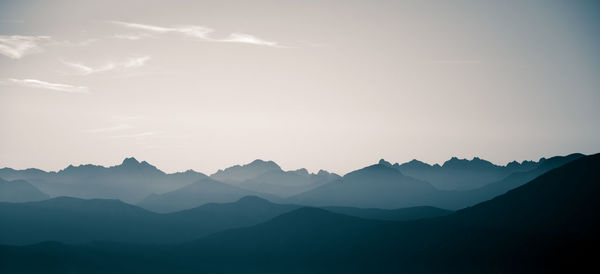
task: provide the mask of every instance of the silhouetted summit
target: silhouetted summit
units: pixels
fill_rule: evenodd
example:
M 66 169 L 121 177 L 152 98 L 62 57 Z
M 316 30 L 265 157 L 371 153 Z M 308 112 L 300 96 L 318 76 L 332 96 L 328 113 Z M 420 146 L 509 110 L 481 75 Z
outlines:
M 252 179 L 264 173 L 271 171 L 281 171 L 281 168 L 275 162 L 271 161 L 265 161 L 258 159 L 248 164 L 240 166 L 241 165 L 236 165 L 222 170 L 218 170 L 214 175 L 213 173 L 210 177 L 216 180 L 229 183 L 240 183 L 246 180 Z

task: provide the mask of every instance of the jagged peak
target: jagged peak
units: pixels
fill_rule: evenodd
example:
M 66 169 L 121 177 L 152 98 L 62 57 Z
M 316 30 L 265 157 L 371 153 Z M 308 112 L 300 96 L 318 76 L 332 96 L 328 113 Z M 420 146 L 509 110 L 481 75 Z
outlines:
M 494 164 L 486 160 L 484 160 L 478 157 L 474 157 L 472 160 L 464 159 L 466 158 L 460 159 L 456 157 L 452 157 L 451 159 L 445 162 L 442 166 L 442 167 L 451 168 L 457 167 L 461 168 L 466 166 L 467 165 L 476 165 L 480 167 L 497 167 Z
M 330 175 L 331 173 L 325 170 L 321 169 L 317 172 L 317 175 L 322 176 Z
M 379 165 L 392 166 L 392 164 L 391 163 L 387 161 L 382 158 L 383 159 L 380 159 L 378 163 Z
M 261 159 L 257 159 L 244 166 L 263 166 L 272 167 L 277 169 L 281 169 L 279 165 L 273 161 L 266 161 Z
M 299 169 L 293 171 L 293 172 L 301 176 L 309 176 L 310 174 L 306 168 L 301 168 Z

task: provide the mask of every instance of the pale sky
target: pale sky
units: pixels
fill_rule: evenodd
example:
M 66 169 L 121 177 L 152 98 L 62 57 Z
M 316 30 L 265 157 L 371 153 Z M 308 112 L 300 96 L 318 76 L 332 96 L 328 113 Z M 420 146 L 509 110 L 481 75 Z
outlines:
M 392 162 L 405 162 L 415 158 L 430 163 L 441 163 L 453 156 L 470 159 L 475 155 L 499 164 L 578 152 L 589 154 L 600 152 L 600 5 L 593 1 L 136 1 L 0 1 L 0 167 L 58 170 L 70 164 L 116 165 L 129 155 L 151 163 L 168 172 L 192 169 L 209 174 L 231 165 L 247 163 L 258 158 L 277 162 L 285 169 L 324 169 L 342 174 L 376 162 L 380 157 Z

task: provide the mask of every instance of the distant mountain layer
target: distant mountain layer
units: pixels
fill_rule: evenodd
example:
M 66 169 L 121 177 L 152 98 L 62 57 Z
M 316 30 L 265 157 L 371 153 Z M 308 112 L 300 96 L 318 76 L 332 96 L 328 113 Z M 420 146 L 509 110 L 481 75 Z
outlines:
M 515 161 L 511 162 L 505 166 L 499 166 L 485 160 L 476 157 L 471 160 L 454 157 L 440 165 L 430 165 L 417 160 L 413 160 L 403 164 L 392 164 L 382 159 L 379 163 L 398 170 L 407 176 L 429 182 L 437 188 L 441 190 L 466 190 L 479 188 L 490 183 L 498 181 L 515 172 L 524 172 L 532 170 L 538 167 L 538 166 L 547 159 L 543 158 L 537 162 L 531 161 L 523 161 L 521 164 Z
M 600 193 L 600 153 L 578 159 L 543 174 L 530 182 L 491 200 L 446 216 L 430 219 L 394 222 L 369 220 L 339 214 L 316 208 L 298 208 L 254 226 L 220 232 L 189 243 L 173 246 L 146 246 L 109 243 L 98 243 L 82 246 L 67 246 L 55 243 L 43 243 L 27 247 L 0 246 L 0 269 L 3 273 L 26 272 L 62 273 L 69 272 L 120 273 L 140 272 L 149 273 L 417 273 L 542 273 L 587 272 L 596 266 L 596 244 L 600 238 L 597 232 L 600 228 L 598 197 Z
M 209 177 L 191 170 L 181 173 L 167 174 L 144 161 L 140 162 L 133 158 L 126 158 L 120 165 L 109 167 L 90 165 L 70 166 L 58 172 L 46 172 L 34 169 L 16 170 L 6 168 L 0 169 L 0 178 L 11 180 L 25 180 L 49 196 L 68 196 L 89 199 L 119 199 L 158 212 L 171 212 L 195 207 L 212 202 L 233 202 L 244 196 L 253 195 L 274 201 L 313 206 L 341 206 L 390 209 L 419 206 L 432 206 L 455 210 L 490 199 L 524 183 L 553 168 L 583 156 L 579 153 L 563 157 L 559 156 L 537 162 L 510 163 L 506 166 L 497 166 L 483 159 L 464 160 L 454 158 L 440 166 L 414 161 L 404 164 L 391 164 L 383 160 L 378 164 L 349 173 L 342 177 L 322 170 L 315 174 L 303 169 L 292 171 L 283 171 L 275 162 L 256 160 L 246 165 L 231 167 L 217 172 Z M 464 183 L 472 179 L 478 182 L 467 187 Z M 497 176 L 502 179 L 488 182 Z M 476 185 L 484 185 L 467 190 Z M 451 190 L 445 188 L 460 188 Z
M 270 194 L 282 197 L 286 197 L 301 193 L 309 190 L 331 181 L 339 179 L 339 175 L 322 170 L 315 174 L 311 174 L 305 169 L 301 169 L 293 171 L 283 171 L 276 163 L 269 161 L 256 160 L 244 166 L 237 165 L 217 172 L 209 177 L 213 179 L 255 192 Z
M 289 198 L 287 202 L 317 206 L 350 206 L 355 207 L 392 208 L 408 207 L 426 205 L 430 200 L 430 196 L 438 192 L 431 184 L 405 176 L 397 170 L 381 164 L 377 164 L 347 174 L 339 180 L 331 182 L 309 191 Z
M 290 197 L 286 202 L 314 206 L 341 206 L 375 208 L 385 208 L 389 209 L 418 206 L 433 206 L 453 210 L 458 209 L 491 199 L 525 183 L 550 170 L 582 157 L 581 153 L 567 156 L 557 156 L 541 161 L 534 169 L 522 172 L 516 172 L 505 178 L 476 189 L 467 191 L 446 191 L 437 189 L 427 182 L 407 176 L 389 164 L 378 164 L 349 173 L 337 181 L 331 182 L 309 191 Z
M 0 179 L 0 202 L 22 202 L 35 201 L 44 200 L 50 197 L 29 183 L 23 180 L 19 180 L 7 181 L 1 178 Z
M 595 243 L 600 237 L 597 232 L 600 227 L 600 203 L 597 198 L 600 194 L 600 153 L 576 160 L 546 173 L 526 184 L 491 200 L 444 217 L 410 222 L 379 223 L 343 216 L 316 209 L 301 209 L 287 213 L 257 226 L 218 233 L 197 242 L 185 252 L 194 252 L 195 256 L 209 260 L 217 265 L 227 260 L 240 260 L 243 269 L 269 269 L 275 271 L 298 267 L 306 271 L 315 268 L 325 272 L 415 272 L 442 272 L 471 273 L 494 272 L 553 272 L 558 270 L 557 265 L 575 270 L 586 264 L 593 265 L 596 257 L 588 252 L 595 247 Z M 267 261 L 282 262 L 272 265 Z
M 161 213 L 178 211 L 197 207 L 209 203 L 215 203 L 232 202 L 249 195 L 258 196 L 264 196 L 276 200 L 277 198 L 248 190 L 213 180 L 209 178 L 205 178 L 191 184 L 176 190 L 162 194 L 154 194 L 149 196 L 136 205 L 152 211 Z
M 90 165 L 70 166 L 58 172 L 45 172 L 37 169 L 17 170 L 6 168 L 0 169 L 0 178 L 11 180 L 21 179 L 26 180 L 51 196 L 68 196 L 84 198 L 99 198 L 118 199 L 132 203 L 137 202 L 153 193 L 163 193 L 174 190 L 206 177 L 205 175 L 191 170 L 180 173 L 167 174 L 144 161 L 140 162 L 133 158 L 126 158 L 120 165 L 109 167 Z

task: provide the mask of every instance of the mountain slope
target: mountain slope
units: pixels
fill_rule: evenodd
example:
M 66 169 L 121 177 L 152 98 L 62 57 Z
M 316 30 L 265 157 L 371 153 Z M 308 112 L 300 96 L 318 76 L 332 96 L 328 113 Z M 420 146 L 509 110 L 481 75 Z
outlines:
M 50 197 L 26 181 L 20 180 L 7 181 L 0 178 L 0 202 L 23 202 L 44 200 Z
M 265 161 L 258 159 L 246 165 L 237 165 L 227 168 L 223 170 L 219 170 L 214 174 L 210 175 L 211 178 L 215 180 L 227 183 L 235 184 L 243 182 L 247 180 L 252 179 L 264 173 L 272 171 L 281 171 L 281 168 L 275 162 L 271 161 Z
M 497 182 L 491 183 L 480 188 L 468 191 L 464 191 L 460 192 L 456 191 L 443 193 L 440 198 L 434 205 L 445 208 L 457 209 L 473 205 L 488 200 L 505 193 L 510 190 L 520 186 L 551 170 L 583 157 L 585 156 L 577 153 L 566 156 L 557 156 L 541 161 L 534 169 L 527 171 L 514 173 Z
M 95 245 L 76 247 L 48 243 L 25 247 L 0 246 L 0 270 L 17 270 L 22 272 L 38 269 L 42 272 L 64 273 L 68 270 L 74 272 L 127 273 L 134 270 L 149 273 L 169 272 L 174 273 L 385 273 L 545 273 L 586 272 L 594 269 L 597 252 L 600 204 L 597 198 L 600 193 L 600 154 L 584 157 L 545 173 L 528 183 L 491 200 L 446 216 L 432 219 L 396 222 L 373 221 L 350 217 L 313 208 L 299 208 L 255 226 L 230 230 L 212 235 L 191 243 L 172 247 L 127 246 L 115 244 Z M 39 264 L 25 264 L 34 257 Z
M 68 196 L 89 199 L 99 198 L 106 199 L 119 199 L 134 204 L 152 193 L 163 193 L 174 190 L 206 177 L 206 175 L 192 171 L 181 173 L 167 174 L 161 171 L 154 166 L 144 161 L 140 162 L 134 158 L 127 158 L 119 165 L 108 167 L 93 165 L 70 166 L 57 172 L 47 172 L 35 169 L 15 170 L 8 168 L 0 169 L 0 177 L 11 180 L 21 179 L 26 180 L 44 192 L 52 196 Z
M 298 195 L 290 197 L 287 201 L 291 203 L 295 203 L 316 206 L 343 206 L 360 207 L 383 208 L 389 209 L 415 206 L 428 205 L 431 200 L 438 191 L 432 186 L 426 182 L 420 181 L 403 175 L 397 170 L 381 164 L 377 164 L 347 174 L 339 180 L 328 183 L 322 186 Z
M 205 178 L 179 189 L 159 195 L 155 194 L 149 196 L 137 204 L 139 206 L 155 212 L 165 213 L 188 209 L 200 206 L 209 203 L 216 203 L 233 202 L 245 196 L 262 196 L 266 198 L 278 199 L 271 196 L 258 193 L 233 186 L 207 178 Z
M 322 207 L 326 210 L 335 213 L 367 219 L 374 220 L 402 221 L 431 218 L 443 216 L 453 213 L 453 211 L 427 206 L 419 206 L 417 207 L 413 207 L 385 210 L 387 209 L 369 208 L 341 207 Z
M 0 244 L 29 244 L 44 241 L 57 241 L 67 243 L 83 243 L 95 241 L 154 243 L 172 243 L 193 240 L 209 234 L 231 228 L 255 225 L 297 208 L 299 206 L 274 204 L 256 197 L 246 197 L 232 203 L 210 204 L 188 210 L 167 214 L 159 214 L 116 200 L 97 199 L 88 200 L 66 197 L 59 197 L 38 202 L 20 203 L 0 203 L 0 218 L 2 222 L 0 229 Z
M 415 160 L 401 164 L 391 164 L 383 160 L 380 162 L 398 170 L 407 176 L 429 182 L 437 188 L 441 190 L 454 190 L 461 191 L 475 189 L 500 180 L 513 173 L 529 171 L 537 167 L 537 165 L 545 160 L 543 157 L 539 162 L 527 161 L 520 163 L 514 161 L 505 166 L 495 165 L 488 161 L 475 157 L 471 160 L 454 157 L 440 165 L 431 165 Z
M 212 179 L 239 187 L 254 192 L 275 195 L 281 197 L 286 197 L 301 193 L 317 187 L 328 182 L 339 179 L 339 175 L 322 170 L 320 170 L 317 174 L 309 173 L 306 169 L 302 169 L 290 171 L 283 171 L 275 162 L 271 161 L 256 160 L 248 164 L 232 166 L 223 170 L 220 170 L 210 176 Z

